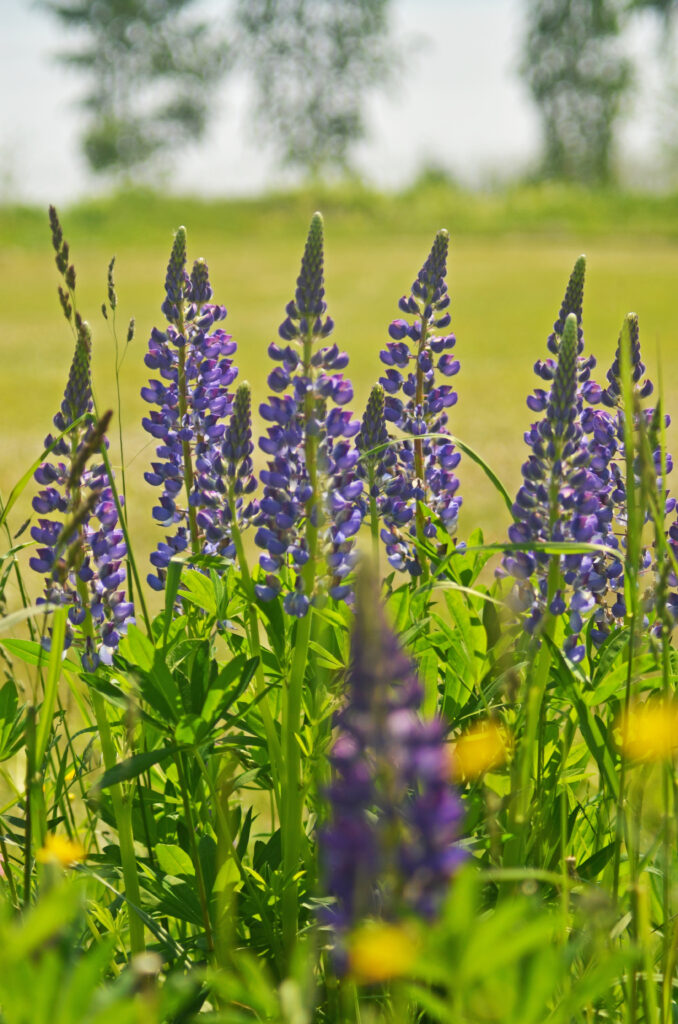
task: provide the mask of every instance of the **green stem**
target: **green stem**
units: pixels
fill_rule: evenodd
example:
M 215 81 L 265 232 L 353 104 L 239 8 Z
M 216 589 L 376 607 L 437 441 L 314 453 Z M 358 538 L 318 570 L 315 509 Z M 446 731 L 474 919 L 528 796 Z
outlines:
M 415 475 L 420 481 L 424 494 L 424 505 L 426 501 L 426 485 L 423 446 L 423 440 L 420 436 L 414 439 Z M 419 407 L 423 407 L 424 393 L 424 374 L 418 358 L 417 363 L 415 403 Z M 424 529 L 425 525 L 424 513 L 421 501 L 417 502 L 416 515 L 416 533 L 419 544 L 423 545 L 425 541 Z M 422 304 L 421 328 L 421 335 L 418 347 L 418 357 L 424 351 L 428 333 L 428 324 L 423 315 L 426 303 Z M 422 583 L 427 584 L 430 578 L 430 568 L 427 559 L 420 549 L 419 554 L 422 566 Z
M 210 954 L 214 953 L 214 941 L 204 876 L 196 840 L 196 833 L 191 804 L 187 788 L 187 784 L 182 755 L 178 754 L 174 759 L 177 769 L 181 791 L 192 861 L 194 866 L 205 932 L 207 947 Z
M 143 922 L 136 912 L 141 906 L 139 881 L 133 834 L 131 807 L 132 791 L 124 794 L 120 783 L 115 783 L 110 790 L 119 842 L 121 862 L 128 912 L 130 935 L 130 947 L 132 955 L 143 952 L 145 948 L 144 927 Z M 111 730 L 103 698 L 96 690 L 91 689 L 90 695 L 100 738 L 105 770 L 110 770 L 116 765 L 117 756 Z
M 200 554 L 200 548 L 197 523 L 196 510 L 190 503 L 194 477 L 189 440 L 182 440 L 182 448 L 184 471 L 184 480 L 187 498 L 187 503 L 192 550 L 195 555 Z M 185 362 L 186 356 L 185 345 L 179 351 L 178 381 L 179 403 L 180 418 L 182 422 L 187 415 L 187 394 L 185 370 Z M 183 317 L 178 327 L 183 334 Z
M 247 628 L 252 656 L 259 658 L 255 674 L 255 689 L 259 702 L 266 734 L 269 757 L 271 764 L 275 800 L 279 818 L 281 810 L 280 782 L 283 770 L 282 750 L 271 712 L 269 698 L 265 692 L 266 688 L 258 619 L 256 614 L 254 589 L 242 538 L 237 522 L 235 499 L 232 489 L 229 498 L 231 516 L 231 535 L 236 548 L 236 552 L 240 568 L 241 580 L 246 595 L 247 607 Z
M 283 868 L 285 887 L 282 900 L 283 940 L 286 952 L 290 957 L 296 943 L 298 922 L 298 886 L 294 877 L 299 869 L 303 822 L 303 792 L 300 774 L 300 747 L 297 737 L 300 727 L 303 689 L 311 630 L 312 612 L 310 608 L 307 615 L 299 621 L 296 635 L 293 661 L 283 709 L 283 735 L 285 743 L 284 752 L 287 764 L 286 789 L 284 796 L 284 813 L 281 824 L 282 830 Z
M 379 566 L 380 554 L 379 517 L 376 499 L 373 494 L 375 486 L 375 468 L 372 459 L 368 463 L 368 484 L 369 490 L 370 526 L 372 542 L 372 554 L 375 574 L 378 580 L 380 577 L 380 570 Z

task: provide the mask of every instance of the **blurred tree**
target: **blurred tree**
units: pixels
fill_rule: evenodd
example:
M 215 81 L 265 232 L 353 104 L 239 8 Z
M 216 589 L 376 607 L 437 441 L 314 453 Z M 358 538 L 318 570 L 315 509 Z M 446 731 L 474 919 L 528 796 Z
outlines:
M 255 82 L 257 119 L 265 135 L 273 144 L 286 164 L 302 168 L 315 175 L 328 170 L 347 171 L 350 146 L 366 134 L 363 117 L 365 94 L 369 88 L 385 81 L 391 64 L 388 37 L 387 10 L 391 0 L 237 0 L 237 21 L 242 33 L 241 52 Z
M 230 49 L 211 24 L 191 17 L 188 10 L 195 0 L 41 0 L 41 5 L 53 13 L 65 28 L 81 34 L 82 44 L 60 54 L 61 61 L 81 71 L 89 83 L 82 104 L 88 116 L 82 139 L 83 151 L 92 170 L 99 172 L 129 172 L 173 149 L 183 141 L 197 140 L 204 134 L 210 111 L 210 90 L 229 66 Z
M 615 123 L 619 115 L 623 96 L 631 81 L 630 62 L 622 55 L 619 40 L 621 18 L 628 5 L 618 0 L 527 0 L 527 30 L 522 71 L 540 111 L 544 135 L 544 173 L 548 176 L 594 184 L 604 183 L 610 179 L 612 171 L 612 148 Z

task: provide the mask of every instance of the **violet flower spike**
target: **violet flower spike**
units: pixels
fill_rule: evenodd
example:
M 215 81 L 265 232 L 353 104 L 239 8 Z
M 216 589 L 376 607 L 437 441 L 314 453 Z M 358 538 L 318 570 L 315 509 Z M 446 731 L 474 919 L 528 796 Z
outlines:
M 448 410 L 457 402 L 457 393 L 449 383 L 436 383 L 436 373 L 446 378 L 456 376 L 460 364 L 452 354 L 456 341 L 455 334 L 441 334 L 450 325 L 449 300 L 445 278 L 449 235 L 443 229 L 437 234 L 431 251 L 412 287 L 411 295 L 402 297 L 398 306 L 410 319 L 399 319 L 392 322 L 388 330 L 392 340 L 379 355 L 387 370 L 380 382 L 386 392 L 385 419 L 413 439 L 397 447 L 397 466 L 386 488 L 386 497 L 381 510 L 384 525 L 381 533 L 390 564 L 415 576 L 428 573 L 428 565 L 422 562 L 412 539 L 436 536 L 436 526 L 424 511 L 424 506 L 440 519 L 448 535 L 455 532 L 462 499 L 457 493 L 459 482 L 454 472 L 460 460 L 460 455 L 451 440 L 421 436 L 447 433 Z
M 516 520 L 509 530 L 510 540 L 515 543 L 566 541 L 608 543 L 609 516 L 599 493 L 599 480 L 589 467 L 591 456 L 581 425 L 582 400 L 578 385 L 581 362 L 576 312 L 567 315 L 559 345 L 552 386 L 545 400 L 545 417 L 524 435 L 532 453 L 522 468 L 523 478 L 513 509 Z M 579 638 L 585 617 L 594 607 L 601 585 L 597 562 L 589 555 L 576 554 L 560 556 L 558 562 L 561 580 L 565 587 L 550 593 L 549 572 L 553 556 L 540 551 L 516 551 L 506 555 L 503 561 L 504 569 L 517 580 L 510 599 L 517 611 L 528 612 L 526 627 L 530 633 L 537 631 L 547 610 L 554 616 L 568 614 L 569 634 L 565 642 L 565 652 L 573 662 L 580 661 L 585 653 Z
M 355 563 L 355 538 L 362 520 L 360 497 L 363 485 L 357 474 L 358 453 L 349 443 L 361 426 L 344 407 L 353 397 L 352 384 L 341 374 L 349 358 L 334 345 L 319 347 L 335 326 L 326 311 L 323 271 L 323 224 L 320 214 L 313 215 L 294 298 L 286 308 L 287 316 L 278 330 L 284 345 L 273 342 L 268 353 L 277 364 L 267 379 L 274 394 L 259 407 L 262 418 L 270 425 L 258 444 L 269 458 L 261 477 L 265 489 L 259 507 L 255 542 L 263 551 L 259 562 L 266 576 L 255 588 L 261 600 L 270 600 L 280 592 L 283 569 L 291 573 L 292 589 L 283 597 L 286 613 L 302 618 L 322 591 L 339 600 L 351 594 L 348 579 Z
M 587 396 L 589 403 L 602 406 L 585 410 L 582 426 L 589 436 L 593 454 L 592 465 L 600 480 L 610 519 L 610 543 L 621 550 L 619 558 L 606 558 L 601 571 L 607 580 L 607 593 L 594 612 L 595 628 L 591 631 L 594 642 L 601 643 L 612 629 L 623 624 L 627 614 L 624 586 L 624 570 L 621 549 L 625 547 L 628 523 L 626 481 L 626 464 L 624 417 L 628 414 L 624 407 L 621 383 L 621 350 L 623 334 L 627 331 L 634 405 L 633 415 L 635 431 L 642 427 L 649 440 L 653 437 L 651 454 L 653 466 L 644 466 L 639 455 L 634 458 L 635 485 L 640 486 L 642 478 L 650 477 L 649 487 L 656 489 L 656 501 L 660 501 L 665 488 L 664 473 L 672 472 L 673 462 L 670 453 L 662 454 L 658 436 L 662 413 L 657 409 L 641 409 L 641 402 L 652 394 L 653 384 L 646 376 L 641 356 L 638 316 L 631 312 L 625 319 L 613 362 L 607 373 L 607 386 Z M 640 553 L 640 568 L 646 592 L 644 603 L 649 613 L 655 606 L 657 592 L 662 590 L 664 609 L 674 622 L 678 617 L 678 580 L 673 572 L 657 564 L 656 552 L 644 546 Z M 678 519 L 668 527 L 667 542 L 678 553 Z M 667 496 L 663 511 L 665 516 L 676 511 L 676 500 Z M 655 633 L 661 633 L 661 622 L 657 619 L 652 627 Z
M 54 455 L 62 461 L 46 461 L 35 471 L 35 480 L 44 487 L 33 500 L 33 507 L 40 517 L 30 533 L 40 546 L 29 562 L 32 569 L 45 577 L 44 602 L 69 605 L 65 645 L 70 646 L 89 617 L 90 626 L 80 638 L 85 642 L 81 660 L 86 670 L 93 670 L 99 662 L 110 665 L 116 648 L 129 623 L 134 621 L 134 610 L 121 587 L 124 581 L 126 548 L 107 471 L 103 463 L 92 463 L 103 444 L 107 445 L 105 433 L 110 413 L 96 423 L 92 414 L 91 378 L 90 374 L 91 336 L 88 325 L 75 314 L 77 334 L 76 347 L 61 407 L 53 419 L 58 432 L 71 431 L 54 447 Z M 54 444 L 52 434 L 45 439 L 45 448 Z M 74 425 L 84 415 L 84 422 Z
M 150 485 L 161 488 L 159 503 L 153 510 L 154 519 L 171 532 L 150 557 L 156 572 L 148 575 L 148 583 L 156 590 L 164 589 L 167 567 L 172 557 L 188 550 L 195 555 L 218 555 L 232 559 L 234 552 L 229 526 L 230 514 L 226 485 L 223 478 L 222 444 L 232 407 L 230 388 L 238 373 L 232 359 L 237 343 L 217 323 L 226 317 L 225 307 L 211 303 L 212 293 L 206 261 L 196 260 L 189 277 L 186 267 L 186 233 L 183 227 L 177 230 L 167 270 L 162 311 L 169 322 L 164 330 L 152 329 L 145 364 L 160 375 L 141 390 L 142 397 L 156 408 L 142 422 L 145 429 L 158 440 L 157 459 L 144 477 Z
M 328 922 L 340 932 L 373 915 L 393 919 L 409 910 L 434 918 L 450 881 L 465 856 L 457 843 L 462 819 L 461 801 L 449 782 L 449 763 L 442 720 L 424 720 L 420 713 L 423 691 L 414 666 L 387 624 L 376 587 L 362 586 L 353 634 L 346 703 L 336 720 L 338 734 L 330 755 L 334 778 L 329 790 L 330 819 L 319 836 L 326 889 L 335 900 L 327 915 Z

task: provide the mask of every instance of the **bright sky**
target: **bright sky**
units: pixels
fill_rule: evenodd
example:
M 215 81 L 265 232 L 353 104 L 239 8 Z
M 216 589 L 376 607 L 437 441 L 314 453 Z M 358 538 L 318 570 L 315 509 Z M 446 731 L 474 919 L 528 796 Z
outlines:
M 424 163 L 445 167 L 469 185 L 505 178 L 529 166 L 539 149 L 539 121 L 517 72 L 525 0 L 393 0 L 393 28 L 406 54 L 388 92 L 372 97 L 368 106 L 369 138 L 357 152 L 357 166 L 368 180 L 380 186 L 397 187 L 406 184 Z M 82 87 L 77 73 L 62 67 L 52 57 L 64 41 L 60 26 L 31 0 L 0 0 L 3 11 L 3 58 L 0 69 L 0 199 L 63 203 L 102 187 L 88 174 L 78 148 L 79 113 L 75 104 Z M 217 114 L 204 144 L 176 155 L 168 181 L 173 190 L 208 194 L 248 194 L 282 182 L 271 156 L 259 150 L 247 121 L 247 81 L 231 76 L 224 81 L 216 101 Z M 625 148 L 637 173 L 642 173 L 651 161 L 654 133 L 653 96 L 657 86 L 650 71 L 641 73 L 641 89 L 624 132 Z M 656 29 L 650 17 L 638 18 L 626 40 L 627 49 L 638 58 L 653 56 Z M 219 10 L 228 0 L 204 0 Z

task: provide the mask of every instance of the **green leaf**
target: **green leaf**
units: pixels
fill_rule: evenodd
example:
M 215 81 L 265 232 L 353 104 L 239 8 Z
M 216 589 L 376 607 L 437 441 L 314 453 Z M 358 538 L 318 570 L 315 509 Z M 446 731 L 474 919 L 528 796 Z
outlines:
M 38 769 L 41 765 L 47 748 L 48 738 L 52 728 L 58 683 L 61 672 L 61 667 L 65 638 L 67 611 L 67 607 L 62 605 L 54 613 L 52 620 L 52 629 L 47 676 L 45 687 L 45 693 L 37 727 L 35 764 Z
M 164 643 L 167 642 L 168 635 L 173 616 L 174 606 L 178 591 L 185 562 L 175 555 L 170 561 L 167 567 L 165 586 Z
M 155 851 L 160 868 L 167 875 L 179 878 L 189 876 L 193 876 L 195 872 L 191 857 L 179 845 L 159 843 L 155 847 Z
M 118 783 L 136 778 L 150 767 L 161 762 L 174 753 L 179 749 L 177 745 L 172 745 L 158 750 L 141 752 L 121 762 L 104 772 L 98 784 L 98 789 L 106 789 Z
M 214 586 L 211 580 L 202 573 L 194 569 L 186 569 L 182 577 L 182 587 L 179 596 L 183 599 L 205 611 L 212 616 L 216 616 L 217 602 Z
M 45 667 L 48 659 L 48 651 L 38 642 L 30 640 L 24 640 L 12 638 L 0 641 L 0 645 L 9 654 L 34 667 Z M 79 666 L 71 659 L 67 657 L 62 660 L 62 668 L 70 672 L 79 672 Z
M 587 881 L 591 880 L 601 873 L 614 854 L 615 843 L 611 842 L 593 854 L 577 866 L 576 870 L 579 877 Z
M 121 647 L 131 661 L 143 671 L 148 673 L 152 669 L 155 655 L 155 649 L 150 639 L 134 624 L 129 624 L 126 636 L 121 643 Z

